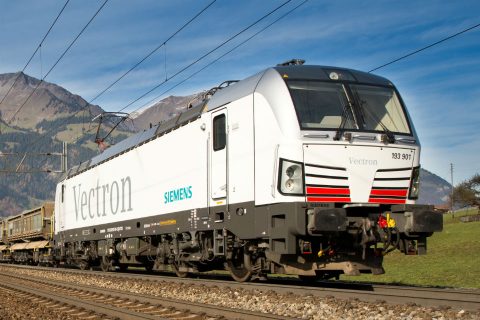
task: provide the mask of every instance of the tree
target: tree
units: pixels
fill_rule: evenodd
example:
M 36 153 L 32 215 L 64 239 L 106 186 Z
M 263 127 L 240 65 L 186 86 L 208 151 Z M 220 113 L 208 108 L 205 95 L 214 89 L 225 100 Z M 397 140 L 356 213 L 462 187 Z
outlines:
M 454 206 L 458 206 L 462 207 L 469 206 L 476 206 L 480 205 L 480 174 L 476 173 L 472 178 L 461 183 L 454 188 L 453 193 L 453 200 Z

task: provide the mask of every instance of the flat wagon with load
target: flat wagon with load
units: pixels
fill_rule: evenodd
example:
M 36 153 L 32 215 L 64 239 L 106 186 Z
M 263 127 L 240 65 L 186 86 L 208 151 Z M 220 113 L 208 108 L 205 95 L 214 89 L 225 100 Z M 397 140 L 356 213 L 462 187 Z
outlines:
M 51 251 L 50 242 L 53 237 L 53 226 L 52 222 L 54 206 L 54 202 L 45 202 L 42 206 L 29 210 L 25 211 L 19 215 L 4 219 L 2 222 L 4 228 L 3 239 L 2 237 L 3 244 L 0 248 L 5 260 L 19 263 L 34 264 L 51 261 Z
M 0 262 L 11 262 L 11 257 L 9 249 L 8 251 L 7 228 L 8 224 L 6 222 L 7 218 L 4 218 L 0 220 L 0 230 L 1 234 L 0 241 Z

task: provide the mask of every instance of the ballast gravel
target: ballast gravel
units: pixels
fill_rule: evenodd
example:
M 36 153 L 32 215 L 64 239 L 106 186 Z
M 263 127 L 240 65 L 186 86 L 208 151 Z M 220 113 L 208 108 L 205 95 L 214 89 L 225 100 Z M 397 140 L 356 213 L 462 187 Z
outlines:
M 390 305 L 380 301 L 376 303 L 364 302 L 357 299 L 344 300 L 331 297 L 324 298 L 311 296 L 302 296 L 295 294 L 280 294 L 273 291 L 264 292 L 257 290 L 252 290 L 224 287 L 220 287 L 164 281 L 152 281 L 132 279 L 123 279 L 119 281 L 115 278 L 107 275 L 75 274 L 54 270 L 39 270 L 4 268 L 0 266 L 0 271 L 5 271 L 29 277 L 37 277 L 52 280 L 70 282 L 82 285 L 118 290 L 140 294 L 214 305 L 224 307 L 241 309 L 301 319 L 336 319 L 355 320 L 359 319 L 378 320 L 396 319 L 409 320 L 431 319 L 436 320 L 459 319 L 480 319 L 480 312 L 472 312 L 461 310 L 454 310 L 448 307 L 431 308 L 418 306 L 414 304 L 400 305 Z M 4 309 L 6 300 L 1 299 L 0 304 Z
M 1 288 L 0 289 L 0 320 L 74 320 L 78 318 L 67 313 L 58 311 L 54 312 L 49 308 L 43 305 L 44 303 L 33 301 L 17 296 L 15 292 Z

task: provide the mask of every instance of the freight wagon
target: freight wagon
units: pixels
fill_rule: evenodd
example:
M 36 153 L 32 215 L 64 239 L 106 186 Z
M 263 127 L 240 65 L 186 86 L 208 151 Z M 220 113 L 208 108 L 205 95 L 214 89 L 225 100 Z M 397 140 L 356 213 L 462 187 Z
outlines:
M 26 211 L 21 214 L 2 220 L 2 244 L 0 244 L 0 261 L 30 264 L 36 264 L 46 262 L 51 262 L 51 251 L 50 242 L 53 237 L 53 223 L 52 225 L 54 202 L 45 202 L 42 206 Z

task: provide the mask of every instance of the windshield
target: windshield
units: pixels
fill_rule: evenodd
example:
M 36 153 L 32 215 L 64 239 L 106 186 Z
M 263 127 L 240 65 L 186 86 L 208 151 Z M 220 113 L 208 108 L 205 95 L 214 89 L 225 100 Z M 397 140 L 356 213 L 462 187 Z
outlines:
M 306 130 L 323 129 L 337 130 L 341 129 L 385 132 L 386 131 L 410 134 L 408 123 L 400 102 L 393 88 L 374 86 L 321 82 L 323 81 L 286 80 L 297 113 L 301 128 Z M 353 94 L 349 104 L 347 85 Z
M 394 90 L 390 88 L 370 86 L 360 85 L 350 85 L 351 88 L 355 96 L 360 108 L 362 127 L 366 130 L 382 131 L 385 127 L 388 131 L 402 133 L 410 133 L 407 121 L 399 100 Z
M 314 81 L 289 81 L 288 84 L 302 129 L 315 129 L 319 128 L 332 129 L 336 129 L 340 127 L 342 123 L 342 117 L 344 122 L 343 128 L 350 129 L 356 129 L 355 123 L 353 119 L 351 107 L 349 106 L 347 97 L 343 85 L 338 83 L 330 83 Z

